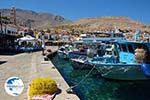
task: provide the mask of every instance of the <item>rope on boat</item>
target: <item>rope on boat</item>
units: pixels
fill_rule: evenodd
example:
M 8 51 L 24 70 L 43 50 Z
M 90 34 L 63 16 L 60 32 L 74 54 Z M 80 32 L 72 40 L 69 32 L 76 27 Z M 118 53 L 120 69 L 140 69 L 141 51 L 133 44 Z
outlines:
M 78 82 L 80 83 L 78 83 L 73 86 L 72 86 L 65 91 L 68 93 L 73 93 L 73 90 L 72 89 L 76 87 L 82 83 L 91 73 L 94 69 L 95 68 L 95 64 L 92 68 L 81 81 Z

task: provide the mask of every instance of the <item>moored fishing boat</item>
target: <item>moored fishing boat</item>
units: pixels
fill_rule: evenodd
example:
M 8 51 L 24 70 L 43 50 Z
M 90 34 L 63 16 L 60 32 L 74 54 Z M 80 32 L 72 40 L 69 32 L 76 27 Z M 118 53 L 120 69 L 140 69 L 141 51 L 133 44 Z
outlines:
M 61 46 L 58 50 L 57 52 L 59 57 L 63 59 L 69 59 L 69 52 L 74 48 L 70 45 L 64 45 L 66 46 Z
M 76 51 L 70 52 L 71 63 L 73 68 L 76 69 L 92 69 L 92 65 L 90 65 L 89 60 L 96 56 L 97 54 L 97 50 L 98 52 L 97 48 L 99 48 L 101 43 L 99 42 L 97 43 L 93 43 L 93 42 L 86 47 L 88 48 L 83 48 L 79 50 L 81 51 L 78 51 L 74 52 Z M 101 52 L 100 52 L 98 53 L 103 53 Z
M 95 47 L 92 48 L 91 46 L 87 46 L 89 47 L 86 52 L 87 53 L 80 55 L 82 54 L 78 55 L 80 54 L 74 54 L 75 56 L 71 58 L 71 63 L 73 68 L 76 69 L 92 69 L 93 67 L 94 66 L 90 64 L 91 59 L 93 61 L 99 61 L 104 58 L 102 57 L 105 53 L 105 49 L 108 45 L 109 47 L 109 44 L 103 43 L 98 42 L 98 43 L 93 44 L 91 45 Z
M 76 59 L 71 59 L 71 63 L 73 68 L 76 69 L 91 69 L 92 67 L 92 65 L 90 65 L 87 59 L 88 58 L 81 57 L 83 58 L 77 58 L 79 59 L 74 58 Z
M 82 41 L 78 41 L 74 43 L 72 47 L 72 45 L 68 45 L 62 46 L 58 49 L 58 54 L 60 58 L 66 59 L 79 58 L 81 56 L 86 56 L 87 54 L 87 52 L 86 43 L 85 43 Z
M 111 79 L 120 80 L 148 80 L 150 76 L 150 43 L 142 42 L 135 42 L 123 41 L 121 42 L 116 42 L 112 43 L 112 47 L 111 48 L 107 48 L 105 54 L 101 60 L 93 60 L 89 61 L 100 73 L 103 77 Z

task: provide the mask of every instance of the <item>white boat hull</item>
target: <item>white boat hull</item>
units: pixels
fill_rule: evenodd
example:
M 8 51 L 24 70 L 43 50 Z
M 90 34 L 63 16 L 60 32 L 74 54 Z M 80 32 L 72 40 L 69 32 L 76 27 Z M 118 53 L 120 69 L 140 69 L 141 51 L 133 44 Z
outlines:
M 123 64 L 122 65 L 116 64 L 117 65 L 113 64 L 115 65 L 111 64 L 110 65 L 108 64 L 109 65 L 103 64 L 97 64 L 95 65 L 97 70 L 98 70 L 99 73 L 100 71 L 101 76 L 105 78 L 117 80 L 149 80 L 150 78 L 146 77 L 144 74 L 144 73 L 141 68 L 140 65 L 131 65 L 133 64 L 129 65 Z
M 61 52 L 58 51 L 58 56 L 63 59 L 69 59 L 69 55 L 67 53 Z
M 81 60 L 75 59 L 71 59 L 71 63 L 73 68 L 76 69 L 80 69 L 84 70 L 85 69 L 92 69 L 93 66 L 86 62 Z

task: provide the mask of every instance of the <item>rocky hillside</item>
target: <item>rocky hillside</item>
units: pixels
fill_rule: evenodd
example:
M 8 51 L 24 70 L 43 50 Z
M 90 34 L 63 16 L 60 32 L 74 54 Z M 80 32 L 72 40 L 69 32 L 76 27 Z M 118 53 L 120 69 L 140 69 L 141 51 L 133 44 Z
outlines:
M 132 31 L 139 30 L 139 29 L 146 32 L 150 32 L 150 25 L 143 24 L 142 22 L 136 21 L 127 17 L 99 17 L 95 18 L 86 18 L 75 21 L 73 23 L 64 25 L 63 27 L 66 26 L 64 27 L 68 27 L 70 28 L 82 30 L 86 31 L 87 30 L 91 31 L 98 30 L 96 31 L 102 30 L 100 31 L 112 30 L 116 28 L 121 30 L 124 31 Z
M 31 25 L 32 27 L 38 29 L 54 27 L 58 29 L 64 29 L 75 30 L 92 31 L 97 31 L 102 30 L 104 31 L 109 30 L 107 31 L 114 29 L 115 27 L 123 31 L 134 31 L 138 29 L 143 30 L 141 31 L 149 32 L 150 34 L 150 25 L 143 24 L 142 22 L 136 21 L 127 17 L 104 17 L 88 18 L 80 19 L 76 21 L 73 22 L 69 20 L 67 20 L 61 16 L 48 13 L 40 13 L 33 11 L 30 10 L 16 9 L 17 21 L 17 23 L 25 26 L 29 26 L 31 22 Z M 10 16 L 10 9 L 0 9 L 0 12 L 2 12 L 2 15 L 5 16 Z
M 37 28 L 42 28 L 53 27 L 67 22 L 69 21 L 65 20 L 66 19 L 62 17 L 62 16 L 50 14 L 51 13 L 38 13 L 30 10 L 16 9 L 17 23 L 20 24 L 24 25 L 29 26 L 30 22 L 32 26 L 32 27 Z M 5 16 L 10 16 L 10 9 L 0 9 L 0 12 L 2 12 L 2 15 Z

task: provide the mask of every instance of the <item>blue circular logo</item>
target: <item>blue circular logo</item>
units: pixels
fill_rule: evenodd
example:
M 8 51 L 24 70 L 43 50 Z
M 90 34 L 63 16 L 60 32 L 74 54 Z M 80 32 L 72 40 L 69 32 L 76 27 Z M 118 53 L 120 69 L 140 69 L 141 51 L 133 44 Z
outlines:
M 23 91 L 24 87 L 23 81 L 18 77 L 12 77 L 8 78 L 5 82 L 5 86 L 4 84 L 5 90 L 8 94 L 12 96 L 16 96 L 20 95 Z

